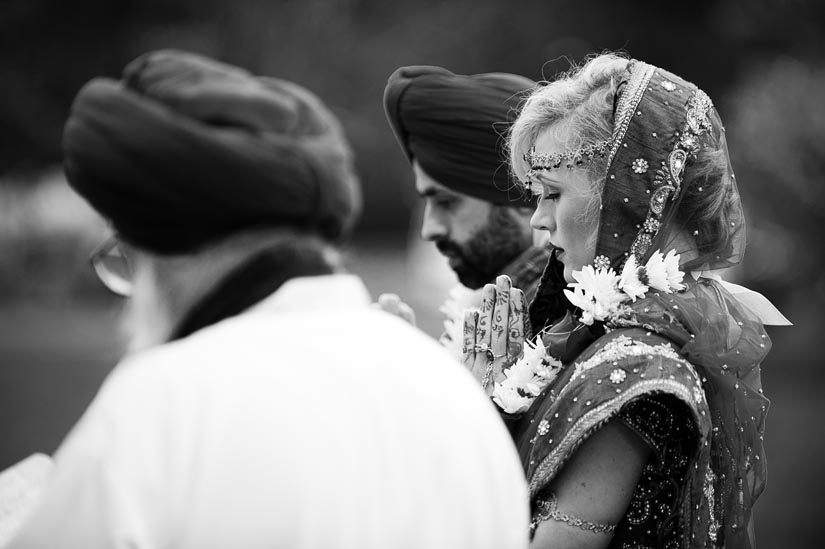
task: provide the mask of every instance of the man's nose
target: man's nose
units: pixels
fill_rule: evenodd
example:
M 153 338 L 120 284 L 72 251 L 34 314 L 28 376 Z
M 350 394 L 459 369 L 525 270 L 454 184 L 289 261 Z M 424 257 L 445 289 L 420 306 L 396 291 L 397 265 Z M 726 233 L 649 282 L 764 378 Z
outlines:
M 431 208 L 428 205 L 425 209 L 422 221 L 421 230 L 420 234 L 422 239 L 426 241 L 433 241 L 437 239 L 442 238 L 448 235 L 448 229 L 445 223 L 438 216 L 434 215 Z

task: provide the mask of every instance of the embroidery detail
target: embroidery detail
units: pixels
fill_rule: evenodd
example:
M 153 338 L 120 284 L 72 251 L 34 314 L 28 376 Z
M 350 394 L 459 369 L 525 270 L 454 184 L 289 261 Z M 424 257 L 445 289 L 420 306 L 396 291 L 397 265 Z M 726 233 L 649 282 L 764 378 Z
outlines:
M 633 171 L 638 174 L 642 174 L 646 173 L 649 167 L 648 163 L 644 158 L 638 158 L 633 161 L 632 166 Z
M 669 199 L 674 200 L 680 192 L 685 167 L 689 160 L 695 157 L 699 149 L 699 137 L 711 127 L 709 114 L 713 107 L 711 100 L 703 91 L 697 89 L 693 92 L 688 101 L 685 121 L 679 139 L 666 160 L 661 163 L 655 174 L 653 183 L 654 187 L 649 204 L 649 209 L 642 227 L 631 247 L 630 252 L 640 261 L 648 250 L 661 225 L 661 218 Z M 634 171 L 636 171 L 636 161 L 634 161 Z M 663 82 L 663 87 L 667 88 Z
M 662 87 L 667 91 L 671 92 L 675 90 L 676 89 L 676 85 L 672 82 L 668 80 L 663 80 L 661 84 Z
M 634 340 L 627 336 L 621 335 L 610 341 L 590 358 L 585 361 L 576 363 L 572 379 L 603 363 L 616 361 L 631 357 L 647 355 L 654 355 L 672 359 L 681 363 L 688 364 L 669 344 L 663 343 L 656 345 L 652 345 Z
M 612 383 L 617 384 L 624 382 L 627 376 L 626 371 L 620 368 L 618 368 L 613 370 L 610 374 L 609 378 Z
M 607 164 L 609 169 L 623 141 L 629 125 L 655 71 L 655 67 L 634 60 L 629 66 L 630 74 L 625 90 L 633 90 L 632 95 L 626 92 L 620 95 L 615 116 L 616 123 L 612 140 L 612 145 Z
M 617 418 L 643 438 L 654 450 L 643 470 L 640 480 L 635 489 L 624 520 L 617 527 L 613 543 L 618 547 L 622 547 L 631 540 L 641 547 L 658 547 L 675 548 L 683 538 L 684 523 L 681 519 L 679 503 L 682 492 L 680 488 L 688 474 L 692 456 L 698 440 L 698 433 L 689 415 L 681 413 L 681 405 L 673 396 L 651 395 L 640 396 L 622 408 Z
M 610 261 L 608 257 L 604 255 L 600 255 L 594 258 L 593 265 L 596 270 L 602 269 L 610 269 Z
M 712 543 L 715 544 L 718 534 L 719 524 L 716 519 L 714 511 L 715 507 L 715 487 L 714 489 L 715 476 L 710 466 L 706 471 L 703 493 L 708 502 L 709 524 L 708 536 Z
M 549 422 L 546 420 L 542 420 L 539 424 L 537 428 L 537 431 L 538 435 L 542 436 L 546 435 L 549 431 L 550 429 Z
M 535 497 L 555 475 L 561 466 L 564 458 L 568 457 L 579 443 L 585 439 L 587 434 L 615 414 L 626 403 L 646 393 L 657 392 L 672 394 L 683 401 L 688 402 L 692 401 L 689 389 L 684 383 L 671 379 L 652 379 L 638 382 L 612 399 L 584 413 L 571 427 L 559 442 L 553 446 L 549 454 L 542 459 L 531 476 L 528 485 L 531 497 Z M 699 425 L 703 424 L 698 410 L 691 408 L 694 421 Z M 688 363 L 690 372 L 695 376 L 692 366 Z M 565 389 L 571 385 L 567 384 Z

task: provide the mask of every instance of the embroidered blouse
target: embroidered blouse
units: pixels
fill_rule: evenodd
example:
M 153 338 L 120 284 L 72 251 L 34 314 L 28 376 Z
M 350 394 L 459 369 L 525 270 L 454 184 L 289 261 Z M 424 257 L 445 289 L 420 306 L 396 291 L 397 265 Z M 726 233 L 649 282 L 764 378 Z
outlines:
M 638 434 L 650 447 L 652 451 L 624 518 L 616 527 L 610 547 L 678 547 L 683 534 L 679 518 L 681 506 L 687 504 L 686 479 L 699 445 L 708 439 L 711 427 L 709 411 L 700 379 L 694 367 L 678 353 L 668 339 L 642 328 L 624 328 L 609 333 L 590 345 L 536 400 L 514 433 L 529 483 L 534 528 L 545 519 L 550 482 L 583 441 L 611 419 L 619 421 Z

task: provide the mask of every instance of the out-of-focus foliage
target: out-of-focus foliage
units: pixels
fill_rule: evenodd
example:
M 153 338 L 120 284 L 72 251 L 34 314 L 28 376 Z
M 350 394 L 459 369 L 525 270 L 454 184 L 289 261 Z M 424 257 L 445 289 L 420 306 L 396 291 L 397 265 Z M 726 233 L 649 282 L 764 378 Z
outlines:
M 117 76 L 127 61 L 148 50 L 165 47 L 183 48 L 205 53 L 259 72 L 294 80 L 316 91 L 341 116 L 355 147 L 366 191 L 367 203 L 361 231 L 403 233 L 413 194 L 408 171 L 384 120 L 380 99 L 386 78 L 396 67 L 406 64 L 441 64 L 457 72 L 510 71 L 534 78 L 549 77 L 593 51 L 624 48 L 635 56 L 666 67 L 698 83 L 717 99 L 731 92 L 747 93 L 738 82 L 753 82 L 779 56 L 788 56 L 803 64 L 817 60 L 822 44 L 823 3 L 813 0 L 696 0 L 689 2 L 546 0 L 505 1 L 501 0 L 224 0 L 74 0 L 5 0 L 0 7 L 0 173 L 32 171 L 60 160 L 60 133 L 73 95 L 87 79 L 99 75 Z
M 676 3 L 635 0 L 620 2 L 577 0 L 450 0 L 126 0 L 118 2 L 107 0 L 8 0 L 0 3 L 0 182 L 6 186 L 38 180 L 30 175 L 60 163 L 60 135 L 73 95 L 87 80 L 98 75 L 117 77 L 125 64 L 144 51 L 169 47 L 193 50 L 243 66 L 254 72 L 279 76 L 303 84 L 318 93 L 341 118 L 354 147 L 365 190 L 365 212 L 358 232 L 362 236 L 400 237 L 407 232 L 409 214 L 415 199 L 409 170 L 385 122 L 380 98 L 388 75 L 401 64 L 440 64 L 457 72 L 510 71 L 537 79 L 550 78 L 587 54 L 607 49 L 628 51 L 632 55 L 667 68 L 697 83 L 713 97 L 728 126 L 730 149 L 750 215 L 750 251 L 742 276 L 782 299 L 795 284 L 806 286 L 822 302 L 825 292 L 817 237 L 825 209 L 825 194 L 818 184 L 825 170 L 819 150 L 823 144 L 825 68 L 820 52 L 825 51 L 825 3 L 814 0 L 698 0 Z
M 53 171 L 45 174 L 30 187 L 19 185 L 0 186 L 0 301 L 36 299 L 60 300 L 68 296 L 84 298 L 106 296 L 86 261 L 90 250 L 99 243 L 106 231 L 103 221 L 90 206 L 67 186 L 61 174 Z
M 825 188 L 822 183 L 825 170 L 825 112 L 822 99 L 825 95 L 825 63 L 807 64 L 789 57 L 779 57 L 753 68 L 727 98 L 733 116 L 728 118 L 727 135 L 737 171 L 739 184 L 750 210 L 751 233 L 744 271 L 753 282 L 776 294 L 786 293 L 794 288 L 807 288 L 807 298 L 825 302 L 825 273 L 822 269 L 821 227 L 825 227 Z

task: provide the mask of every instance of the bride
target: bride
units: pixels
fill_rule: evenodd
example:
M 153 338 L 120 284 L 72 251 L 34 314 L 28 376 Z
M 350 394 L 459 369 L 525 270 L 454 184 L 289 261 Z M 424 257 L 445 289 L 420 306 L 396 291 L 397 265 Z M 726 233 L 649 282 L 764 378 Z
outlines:
M 531 225 L 547 232 L 555 249 L 528 317 L 505 277 L 485 288 L 481 310 L 465 315 L 464 360 L 507 417 L 529 481 L 532 513 L 531 533 L 534 547 L 753 547 L 752 507 L 765 486 L 764 423 L 769 402 L 762 394 L 759 365 L 771 346 L 763 326 L 769 314 L 785 321 L 762 297 L 721 281 L 713 272 L 740 262 L 745 246 L 744 214 L 729 158 L 723 125 L 709 97 L 696 86 L 662 68 L 605 53 L 552 83 L 534 89 L 512 128 L 509 142 L 513 172 L 540 200 Z M 538 340 L 521 346 L 531 323 Z

